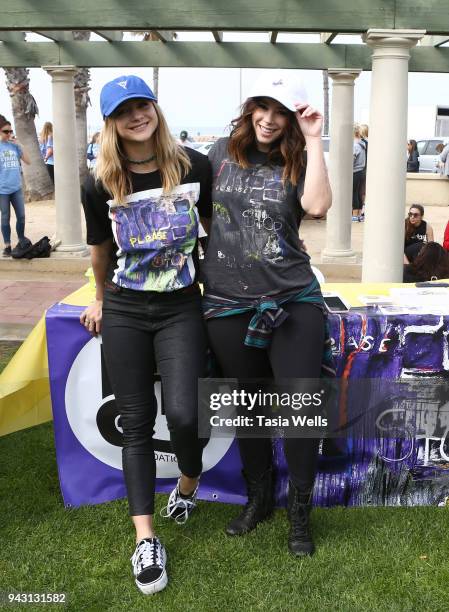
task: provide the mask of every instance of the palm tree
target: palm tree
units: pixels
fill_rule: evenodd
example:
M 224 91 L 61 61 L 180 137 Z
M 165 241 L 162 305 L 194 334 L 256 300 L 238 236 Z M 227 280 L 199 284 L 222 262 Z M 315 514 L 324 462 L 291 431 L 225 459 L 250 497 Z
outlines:
M 87 116 L 86 118 L 87 107 L 90 103 L 89 94 L 90 84 L 90 72 L 89 68 L 79 68 L 74 77 L 74 88 L 77 138 L 78 158 L 80 181 L 81 186 L 87 177 L 88 173 L 86 154 L 87 146 Z M 72 31 L 74 41 L 88 41 L 90 37 L 90 31 Z
M 6 81 L 11 100 L 14 123 L 18 139 L 27 150 L 31 161 L 30 165 L 23 164 L 25 188 L 25 197 L 27 201 L 49 199 L 53 197 L 53 186 L 41 154 L 34 120 L 39 111 L 36 102 L 30 92 L 29 83 L 29 70 L 25 68 L 5 68 Z

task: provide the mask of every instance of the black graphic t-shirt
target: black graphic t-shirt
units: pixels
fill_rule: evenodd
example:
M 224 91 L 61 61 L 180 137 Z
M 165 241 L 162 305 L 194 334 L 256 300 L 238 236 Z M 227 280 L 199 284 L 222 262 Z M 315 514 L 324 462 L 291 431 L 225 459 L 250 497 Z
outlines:
M 282 182 L 283 167 L 268 164 L 266 154 L 254 149 L 249 154 L 250 168 L 244 169 L 230 158 L 228 151 L 228 137 L 217 141 L 209 153 L 213 174 L 213 187 L 212 192 L 213 210 L 212 223 L 203 271 L 206 292 L 226 297 L 255 299 L 262 296 L 289 295 L 309 285 L 315 277 L 310 266 L 310 257 L 301 250 L 298 231 L 303 213 L 300 202 L 304 186 L 304 172 L 297 186 Z
M 107 277 L 120 286 L 130 289 L 144 291 L 169 292 L 187 287 L 196 282 L 198 270 L 198 257 L 197 246 L 199 217 L 210 218 L 212 213 L 211 198 L 211 168 L 207 157 L 191 149 L 186 149 L 192 165 L 191 170 L 170 193 L 163 193 L 160 171 L 141 174 L 131 173 L 132 194 L 126 197 L 126 205 L 115 206 L 109 194 L 90 176 L 83 187 L 82 200 L 86 218 L 88 244 L 97 245 L 112 237 L 116 246 L 116 260 Z
M 422 242 L 423 243 L 427 241 L 427 235 L 426 237 L 427 229 L 427 221 L 421 221 L 420 225 L 416 227 L 411 235 L 408 239 L 405 239 L 405 247 L 418 243 Z

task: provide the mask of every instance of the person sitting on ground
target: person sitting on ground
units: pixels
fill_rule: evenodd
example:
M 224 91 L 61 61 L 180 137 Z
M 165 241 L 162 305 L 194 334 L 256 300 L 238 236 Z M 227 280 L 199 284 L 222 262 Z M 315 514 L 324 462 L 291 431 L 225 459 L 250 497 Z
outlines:
M 415 173 L 419 172 L 419 154 L 417 146 L 416 140 L 410 139 L 407 144 L 407 153 L 408 151 L 407 160 L 407 172 Z
M 408 216 L 405 221 L 404 263 L 407 264 L 412 262 L 419 252 L 424 242 L 430 242 L 434 240 L 433 228 L 423 219 L 424 215 L 424 207 L 419 204 L 413 204 L 409 210 Z
M 449 254 L 438 242 L 428 242 L 422 246 L 419 253 L 411 264 L 404 265 L 403 282 L 418 282 L 445 279 L 449 278 Z
M 443 244 L 443 248 L 447 251 L 449 251 L 449 222 L 448 220 L 444 233 Z

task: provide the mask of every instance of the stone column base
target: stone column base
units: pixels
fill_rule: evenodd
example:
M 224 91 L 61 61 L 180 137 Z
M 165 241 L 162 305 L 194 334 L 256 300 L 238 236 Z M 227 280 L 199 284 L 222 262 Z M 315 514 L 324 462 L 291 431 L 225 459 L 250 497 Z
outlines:
M 324 249 L 321 254 L 321 262 L 324 263 L 351 264 L 359 263 L 359 259 L 357 253 L 350 249 L 346 250 L 334 250 Z
M 58 245 L 54 251 L 52 251 L 51 256 L 54 257 L 87 257 L 91 254 L 85 244 L 74 244 L 72 245 Z

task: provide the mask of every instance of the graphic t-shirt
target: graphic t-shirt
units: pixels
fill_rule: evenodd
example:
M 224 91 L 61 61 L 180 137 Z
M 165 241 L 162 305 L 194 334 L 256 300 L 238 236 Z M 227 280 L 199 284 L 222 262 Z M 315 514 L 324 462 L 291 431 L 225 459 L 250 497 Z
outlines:
M 196 282 L 198 270 L 198 258 L 197 245 L 199 216 L 209 218 L 212 212 L 210 195 L 211 183 L 210 165 L 207 157 L 195 151 L 186 149 L 192 164 L 190 172 L 182 179 L 181 184 L 167 194 L 163 194 L 161 177 L 159 171 L 142 174 L 131 173 L 133 193 L 126 198 L 126 205 L 115 206 L 108 193 L 90 175 L 81 191 L 87 226 L 87 242 L 92 245 L 99 244 L 112 237 L 117 247 L 116 262 L 108 277 L 119 286 L 134 290 L 168 292 L 184 288 Z
M 423 243 L 427 241 L 427 221 L 421 221 L 420 225 L 416 227 L 411 235 L 408 239 L 405 239 L 405 247 L 410 246 L 408 245 L 419 243 Z
M 291 294 L 309 285 L 315 277 L 311 269 L 309 256 L 301 250 L 298 232 L 303 213 L 300 202 L 304 186 L 304 172 L 297 186 L 282 182 L 282 166 L 268 164 L 267 155 L 254 149 L 249 152 L 250 168 L 242 168 L 230 158 L 228 151 L 228 137 L 217 141 L 209 153 L 213 171 L 213 218 L 203 270 L 206 292 L 225 297 L 254 299 L 263 296 Z
M 21 167 L 20 159 L 21 157 L 21 150 L 18 145 L 8 142 L 0 142 L 0 194 L 10 194 L 15 192 L 22 188 Z

